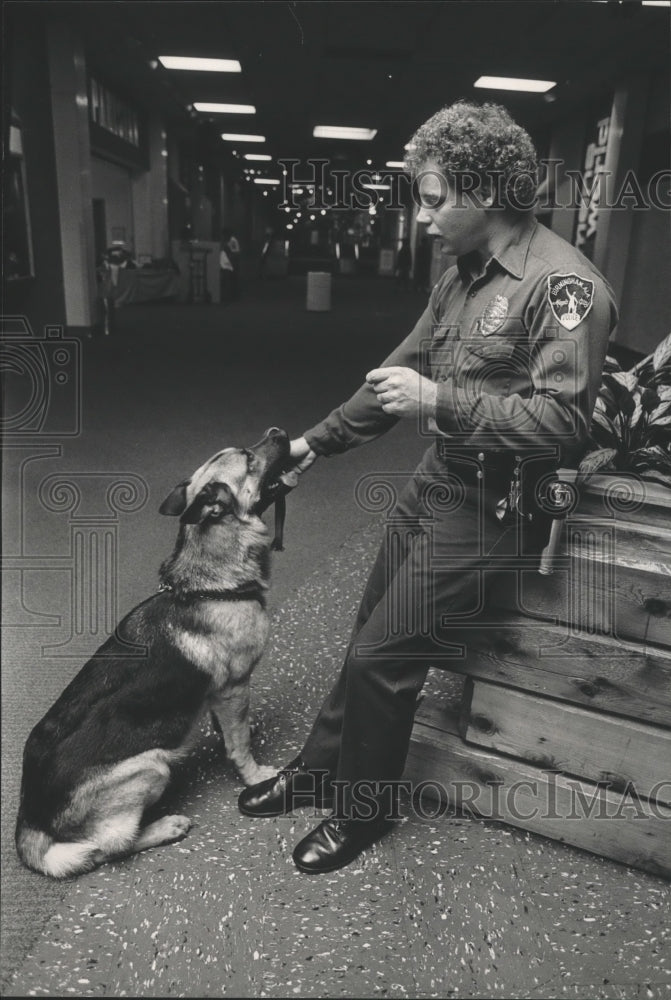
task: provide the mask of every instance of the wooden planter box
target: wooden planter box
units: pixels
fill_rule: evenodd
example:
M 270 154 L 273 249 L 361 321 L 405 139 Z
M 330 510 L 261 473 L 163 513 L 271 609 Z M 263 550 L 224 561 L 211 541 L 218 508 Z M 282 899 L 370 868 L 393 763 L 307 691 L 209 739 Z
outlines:
M 567 520 L 562 549 L 553 576 L 543 577 L 532 567 L 505 574 L 494 586 L 485 621 L 463 631 L 468 655 L 450 668 L 468 675 L 458 712 L 444 708 L 439 697 L 425 698 L 417 714 L 406 774 L 414 783 L 427 782 L 425 791 L 486 818 L 496 818 L 662 876 L 671 877 L 671 491 L 622 474 L 593 477 L 575 513 Z

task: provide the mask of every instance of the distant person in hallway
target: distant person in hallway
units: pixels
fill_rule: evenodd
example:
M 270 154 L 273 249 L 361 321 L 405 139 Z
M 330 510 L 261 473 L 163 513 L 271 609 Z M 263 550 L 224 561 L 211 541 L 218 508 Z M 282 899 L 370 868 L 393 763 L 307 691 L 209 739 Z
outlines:
M 266 271 L 267 261 L 272 251 L 275 234 L 273 227 L 267 227 L 265 231 L 265 237 L 260 260 L 258 274 L 259 278 L 264 278 L 266 275 Z
M 394 546 L 383 543 L 366 586 L 340 676 L 326 698 L 302 750 L 276 777 L 242 791 L 238 804 L 243 814 L 261 817 L 282 814 L 304 804 L 334 809 L 293 851 L 294 862 L 301 871 L 316 874 L 340 869 L 383 835 L 398 816 L 396 797 L 405 766 L 417 702 L 430 665 L 450 667 L 459 653 L 457 628 L 480 611 L 483 583 L 502 557 L 506 567 L 539 554 L 547 539 L 550 520 L 543 493 L 560 463 L 572 460 L 584 447 L 599 386 L 608 338 L 618 318 L 612 290 L 597 269 L 580 252 L 534 219 L 538 159 L 530 138 L 502 106 L 459 101 L 433 115 L 411 138 L 406 161 L 421 209 L 417 218 L 457 261 L 438 281 L 416 326 L 378 368 L 369 371 L 353 396 L 290 444 L 294 470 L 304 473 L 318 457 L 334 455 L 374 440 L 402 420 L 414 420 L 430 446 L 388 516 L 395 528 Z M 378 479 L 385 492 L 394 494 L 396 479 L 381 472 Z
M 230 228 L 223 228 L 221 235 L 220 269 L 222 284 L 222 301 L 230 302 L 240 297 L 240 261 L 241 255 L 240 244 Z

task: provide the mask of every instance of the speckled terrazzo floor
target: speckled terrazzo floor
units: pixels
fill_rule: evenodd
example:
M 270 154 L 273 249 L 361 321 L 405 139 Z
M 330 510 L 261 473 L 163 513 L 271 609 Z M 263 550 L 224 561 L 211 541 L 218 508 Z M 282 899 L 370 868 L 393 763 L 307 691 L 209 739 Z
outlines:
M 146 996 L 323 996 L 652 998 L 665 995 L 668 952 L 668 887 L 658 880 L 575 850 L 500 826 L 449 816 L 435 823 L 410 817 L 351 868 L 316 880 L 297 873 L 291 861 L 291 846 L 315 824 L 310 811 L 268 821 L 244 819 L 236 810 L 237 781 L 213 734 L 203 734 L 203 745 L 184 769 L 170 805 L 190 815 L 196 825 L 184 841 L 99 870 L 72 883 L 10 987 L 13 995 Z M 276 615 L 270 650 L 256 676 L 257 754 L 263 762 L 285 762 L 297 747 L 338 663 L 359 590 L 379 535 L 377 524 L 358 532 L 332 559 L 326 572 L 314 573 Z
M 499 825 L 449 815 L 435 822 L 411 816 L 349 868 L 317 879 L 300 875 L 291 862 L 291 847 L 316 823 L 309 811 L 265 821 L 242 818 L 235 807 L 240 785 L 214 734 L 204 731 L 202 744 L 182 770 L 167 806 L 190 816 L 195 826 L 180 844 L 158 848 L 60 886 L 22 870 L 5 842 L 3 911 L 10 945 L 3 971 L 5 996 L 487 997 L 656 1000 L 670 994 L 669 887 L 665 882 L 575 849 Z M 295 754 L 338 668 L 365 577 L 380 536 L 380 524 L 345 502 L 371 454 L 317 464 L 290 505 L 286 554 L 275 558 L 273 620 L 269 650 L 254 678 L 257 759 L 280 765 Z M 150 585 L 173 524 L 161 535 L 149 537 L 150 514 L 129 549 L 142 537 L 153 555 L 124 586 L 122 597 L 134 603 Z M 410 452 L 407 438 L 390 436 L 375 445 L 379 468 L 398 467 L 399 455 Z M 16 762 L 27 723 L 15 724 L 6 699 L 19 696 L 11 684 L 4 689 L 9 760 Z M 273 373 L 255 370 L 258 422 L 273 423 L 276 400 L 263 404 Z M 126 446 L 121 462 L 137 469 L 142 457 L 131 450 L 136 429 L 121 427 L 116 434 Z M 61 678 L 45 672 L 40 698 L 48 704 L 62 686 Z M 346 370 L 330 374 L 329 391 L 341 396 L 352 375 Z M 185 435 L 171 460 L 177 468 L 194 446 Z M 12 935 L 12 924 L 21 925 L 23 952 Z M 298 406 L 291 415 L 299 430 L 304 415 Z M 460 681 L 451 678 L 447 685 L 457 696 Z M 15 808 L 15 772 L 8 807 Z M 134 563 L 122 553 L 127 578 Z M 90 369 L 91 393 L 95 391 L 95 366 Z M 440 681 L 432 675 L 427 692 Z

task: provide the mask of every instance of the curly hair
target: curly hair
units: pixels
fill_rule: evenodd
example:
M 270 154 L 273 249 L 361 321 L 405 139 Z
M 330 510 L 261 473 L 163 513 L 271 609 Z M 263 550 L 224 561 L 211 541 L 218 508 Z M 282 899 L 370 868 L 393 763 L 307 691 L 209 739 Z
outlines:
M 420 127 L 410 139 L 405 159 L 405 167 L 415 175 L 421 171 L 429 160 L 435 161 L 459 190 L 464 186 L 463 181 L 466 176 L 477 178 L 477 185 L 492 185 L 501 205 L 517 210 L 531 208 L 534 204 L 538 180 L 538 167 L 536 150 L 527 132 L 516 124 L 505 107 L 491 103 L 480 104 L 461 99 L 437 112 Z

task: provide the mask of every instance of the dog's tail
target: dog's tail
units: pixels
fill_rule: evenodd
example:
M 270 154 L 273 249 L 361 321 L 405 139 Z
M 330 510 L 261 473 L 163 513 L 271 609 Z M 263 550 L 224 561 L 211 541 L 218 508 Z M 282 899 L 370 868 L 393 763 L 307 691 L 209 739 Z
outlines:
M 43 831 L 29 825 L 19 818 L 16 831 L 16 842 L 17 852 L 22 862 L 29 868 L 37 872 L 56 878 L 64 878 L 84 873 L 96 867 L 102 861 L 102 853 L 96 845 L 89 841 L 59 842 Z

